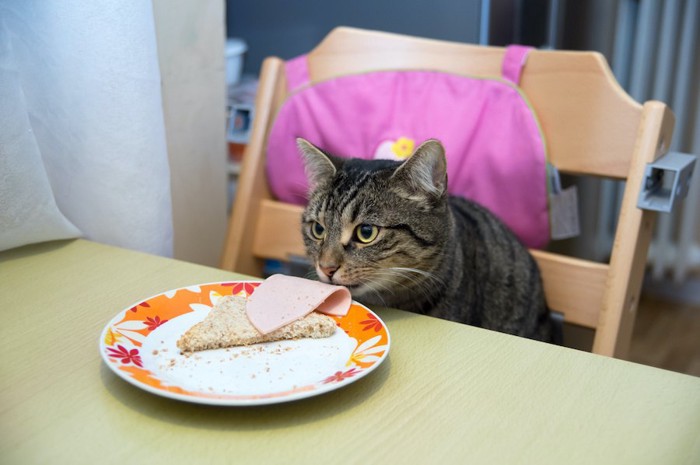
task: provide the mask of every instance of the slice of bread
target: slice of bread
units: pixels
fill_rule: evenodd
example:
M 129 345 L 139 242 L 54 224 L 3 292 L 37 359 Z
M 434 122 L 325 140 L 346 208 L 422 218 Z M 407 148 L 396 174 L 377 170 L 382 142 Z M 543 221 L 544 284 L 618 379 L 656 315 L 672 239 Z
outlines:
M 322 338 L 331 336 L 335 331 L 337 325 L 333 319 L 325 315 L 313 312 L 268 334 L 261 334 L 250 322 L 246 313 L 246 298 L 238 296 L 225 296 L 218 301 L 204 320 L 190 328 L 177 342 L 177 347 L 183 352 L 189 352 L 246 345 L 287 339 L 308 338 Z

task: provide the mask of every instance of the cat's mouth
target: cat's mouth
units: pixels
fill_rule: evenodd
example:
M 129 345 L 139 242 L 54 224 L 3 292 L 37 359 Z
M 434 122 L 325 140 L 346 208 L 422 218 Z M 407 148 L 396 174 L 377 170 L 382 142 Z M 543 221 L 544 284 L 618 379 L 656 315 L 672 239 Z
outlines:
M 363 285 L 359 283 L 351 284 L 353 283 L 347 283 L 333 279 L 331 278 L 330 280 L 326 279 L 326 280 L 321 279 L 329 284 L 337 286 L 342 286 L 348 289 L 353 294 L 358 290 L 363 287 Z
M 334 285 L 337 286 L 341 286 L 345 287 L 351 291 L 352 293 L 352 291 L 361 287 L 361 284 L 353 284 L 341 282 L 338 281 L 333 279 L 329 279 L 331 280 L 328 280 L 328 284 Z
M 347 288 L 350 292 L 352 296 L 356 298 L 359 297 L 363 296 L 367 291 L 368 290 L 366 286 L 362 284 L 342 284 L 342 285 L 342 286 Z M 336 284 L 337 285 L 341 285 L 341 284 Z
M 321 281 L 331 285 L 340 286 L 347 288 L 350 292 L 353 298 L 359 298 L 363 297 L 367 294 L 372 291 L 372 287 L 367 285 L 366 283 L 357 282 L 355 283 L 348 283 L 338 279 L 326 279 L 325 280 L 321 279 Z
M 342 286 L 347 288 L 354 295 L 356 295 L 357 291 L 364 287 L 362 283 L 350 283 L 344 282 L 343 278 L 333 277 L 335 276 L 329 277 L 322 273 L 317 270 L 317 274 L 321 282 L 337 286 Z

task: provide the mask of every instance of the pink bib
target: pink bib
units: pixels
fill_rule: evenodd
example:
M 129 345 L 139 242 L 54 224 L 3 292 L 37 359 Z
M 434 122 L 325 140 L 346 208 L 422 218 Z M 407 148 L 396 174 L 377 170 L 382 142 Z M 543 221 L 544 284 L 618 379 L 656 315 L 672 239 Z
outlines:
M 290 95 L 280 109 L 272 126 L 267 149 L 267 174 L 272 193 L 281 201 L 302 205 L 306 203 L 308 186 L 295 138 L 302 137 L 332 154 L 343 157 L 406 159 L 421 142 L 431 138 L 439 139 L 446 148 L 449 192 L 472 200 L 486 207 L 504 221 L 528 247 L 542 248 L 550 239 L 545 143 L 534 112 L 519 89 L 518 85 L 529 47 L 511 46 L 506 49 L 501 78 L 474 78 L 433 71 L 385 71 L 343 76 L 310 85 L 306 55 L 286 62 L 286 72 Z

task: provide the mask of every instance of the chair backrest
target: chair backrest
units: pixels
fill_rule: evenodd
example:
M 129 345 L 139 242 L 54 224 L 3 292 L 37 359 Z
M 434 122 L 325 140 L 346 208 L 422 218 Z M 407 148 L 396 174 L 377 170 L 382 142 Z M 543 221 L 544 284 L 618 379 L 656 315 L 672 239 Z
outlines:
M 532 51 L 519 84 L 538 115 L 548 146 L 549 161 L 564 173 L 589 175 L 627 181 L 623 198 L 610 263 L 603 264 L 543 251 L 531 250 L 541 269 L 549 308 L 563 314 L 565 321 L 596 330 L 592 352 L 624 359 L 629 345 L 655 214 L 635 207 L 646 165 L 667 151 L 673 130 L 674 117 L 666 105 L 654 100 L 640 105 L 630 98 L 617 83 L 604 58 L 596 52 Z M 265 176 L 266 141 L 275 115 L 287 94 L 283 60 L 268 57 L 263 65 L 255 107 L 256 111 L 250 140 L 246 148 L 221 265 L 225 269 L 260 276 L 265 258 L 280 259 L 305 255 L 300 229 L 301 208 L 273 200 Z M 342 27 L 332 31 L 308 56 L 311 81 L 317 82 L 346 74 L 381 70 L 428 69 L 472 76 L 499 77 L 504 49 L 446 42 Z

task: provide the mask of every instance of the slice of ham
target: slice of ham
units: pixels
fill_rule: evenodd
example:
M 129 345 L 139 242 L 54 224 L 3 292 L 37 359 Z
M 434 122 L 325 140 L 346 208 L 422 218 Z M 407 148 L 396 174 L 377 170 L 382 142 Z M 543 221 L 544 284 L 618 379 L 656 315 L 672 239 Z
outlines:
M 348 289 L 344 287 L 331 285 L 305 279 L 277 274 L 269 277 L 260 285 L 248 299 L 246 310 L 248 318 L 253 325 L 260 333 L 265 334 L 269 333 L 303 317 L 315 310 L 328 315 L 341 316 L 347 314 L 351 304 L 351 295 Z

